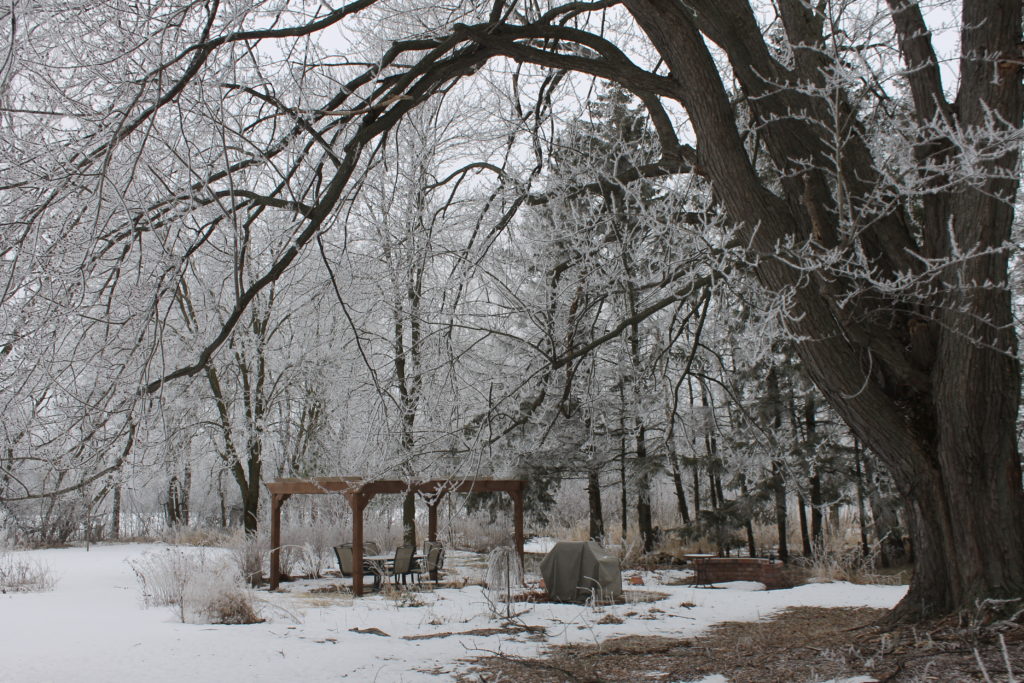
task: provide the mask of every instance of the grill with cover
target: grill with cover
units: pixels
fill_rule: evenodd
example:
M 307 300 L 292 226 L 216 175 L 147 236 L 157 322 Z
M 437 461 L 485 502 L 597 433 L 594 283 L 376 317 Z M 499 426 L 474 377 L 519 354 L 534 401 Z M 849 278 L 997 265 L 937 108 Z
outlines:
M 563 542 L 557 542 L 541 562 L 540 569 L 548 595 L 553 601 L 570 602 L 582 602 L 592 598 L 602 602 L 613 602 L 622 596 L 622 584 L 619 560 L 594 541 L 580 542 Z

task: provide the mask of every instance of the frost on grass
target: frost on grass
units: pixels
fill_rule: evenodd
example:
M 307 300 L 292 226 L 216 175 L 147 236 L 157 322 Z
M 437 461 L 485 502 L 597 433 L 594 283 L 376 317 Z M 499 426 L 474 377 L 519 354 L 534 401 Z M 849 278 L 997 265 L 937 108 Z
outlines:
M 148 607 L 165 606 L 173 608 L 177 617 L 184 623 L 247 624 L 262 621 L 255 606 L 253 593 L 244 583 L 237 565 L 228 558 L 201 548 L 172 548 L 144 553 L 140 559 L 128 561 L 139 582 L 144 604 Z
M 0 593 L 21 592 L 38 592 L 52 590 L 56 583 L 56 578 L 50 568 L 45 564 L 37 560 L 4 550 L 0 550 Z

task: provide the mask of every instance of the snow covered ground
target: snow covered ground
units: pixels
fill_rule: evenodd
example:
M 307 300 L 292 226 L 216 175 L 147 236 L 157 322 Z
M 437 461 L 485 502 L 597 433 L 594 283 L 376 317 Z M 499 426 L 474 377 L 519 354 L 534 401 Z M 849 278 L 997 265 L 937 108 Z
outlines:
M 59 579 L 51 592 L 0 595 L 0 680 L 30 683 L 56 681 L 98 682 L 123 681 L 301 681 L 312 682 L 339 680 L 393 682 L 450 680 L 466 659 L 495 652 L 532 656 L 548 645 L 600 641 L 615 636 L 643 634 L 689 637 L 721 621 L 755 620 L 791 606 L 847 606 L 892 607 L 903 595 L 906 587 L 853 585 L 845 583 L 811 584 L 788 590 L 764 591 L 758 583 L 721 584 L 725 589 L 704 589 L 679 584 L 682 572 L 643 572 L 645 585 L 629 588 L 666 594 L 659 600 L 597 608 L 549 603 L 517 603 L 512 606 L 522 624 L 546 627 L 546 639 L 529 632 L 482 635 L 465 632 L 500 627 L 485 590 L 477 586 L 352 599 L 351 595 L 309 592 L 313 582 L 285 583 L 286 593 L 257 592 L 266 623 L 241 626 L 182 624 L 169 608 L 143 608 L 138 585 L 128 561 L 161 546 L 136 544 L 29 551 L 25 553 L 49 565 Z M 420 639 L 406 637 L 443 633 L 454 635 Z M 453 553 L 456 570 L 461 559 Z

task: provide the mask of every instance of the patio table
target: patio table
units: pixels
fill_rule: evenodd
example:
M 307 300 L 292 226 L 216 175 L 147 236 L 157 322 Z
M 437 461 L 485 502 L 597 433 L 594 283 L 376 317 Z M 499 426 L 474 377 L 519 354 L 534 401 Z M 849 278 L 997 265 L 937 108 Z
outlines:
M 373 590 L 376 591 L 380 589 L 381 581 L 382 577 L 386 574 L 388 569 L 393 566 L 394 560 L 394 553 L 388 554 L 367 555 L 363 557 L 363 563 L 364 571 L 368 571 L 373 574 L 374 578 Z M 412 562 L 410 566 L 414 567 L 424 559 L 424 555 L 419 554 L 412 555 Z

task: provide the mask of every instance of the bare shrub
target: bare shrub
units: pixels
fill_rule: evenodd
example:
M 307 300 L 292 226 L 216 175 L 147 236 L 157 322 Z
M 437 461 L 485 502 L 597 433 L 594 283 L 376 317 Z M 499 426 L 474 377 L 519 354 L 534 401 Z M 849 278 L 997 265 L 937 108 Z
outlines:
M 335 559 L 333 548 L 337 544 L 338 534 L 336 528 L 332 525 L 324 523 L 314 523 L 289 529 L 287 538 L 291 541 L 290 546 L 291 552 L 295 557 L 291 559 L 299 573 L 314 578 L 321 578 L 326 569 L 334 563 Z
M 88 527 L 88 517 L 87 510 L 78 496 L 60 496 L 44 503 L 31 501 L 13 505 L 6 505 L 0 520 L 5 530 L 2 535 L 19 547 L 44 548 L 65 546 L 76 537 L 82 538 L 86 537 L 85 531 Z
M 172 547 L 158 551 L 146 552 L 140 558 L 128 561 L 139 582 L 144 606 L 149 607 L 169 606 L 176 609 L 180 620 L 185 623 L 185 597 L 187 586 L 192 577 L 205 569 L 205 552 Z
M 0 549 L 0 593 L 17 592 L 40 592 L 52 590 L 56 583 L 56 578 L 50 568 L 45 564 L 35 559 Z
M 262 582 L 264 574 L 264 564 L 269 555 L 270 549 L 269 538 L 262 534 L 250 534 L 239 531 L 228 545 L 233 559 L 240 575 L 245 582 L 252 586 L 258 585 Z M 294 560 L 294 552 L 289 552 L 283 547 L 280 556 L 280 566 L 283 574 L 290 574 L 290 570 Z
M 244 586 L 241 575 L 229 556 L 216 556 L 206 549 L 173 547 L 154 552 L 148 552 L 129 563 L 139 582 L 144 604 L 148 607 L 167 606 L 173 608 L 182 623 L 210 623 L 237 624 L 254 623 L 260 621 L 251 591 Z

